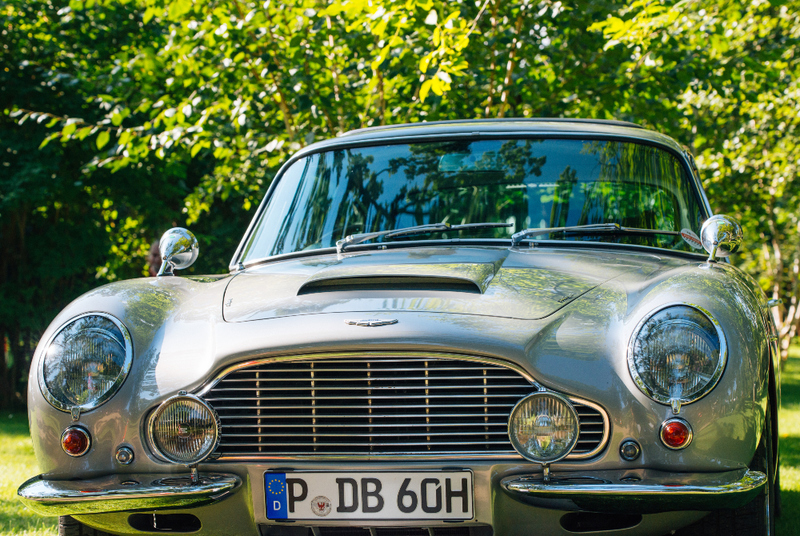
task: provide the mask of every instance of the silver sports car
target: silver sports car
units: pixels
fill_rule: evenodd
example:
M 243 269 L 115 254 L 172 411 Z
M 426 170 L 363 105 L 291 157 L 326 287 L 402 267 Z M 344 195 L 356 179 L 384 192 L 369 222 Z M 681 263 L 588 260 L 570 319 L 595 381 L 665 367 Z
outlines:
M 61 518 L 61 534 L 158 534 L 163 532 L 266 536 L 487 536 L 595 534 L 660 535 L 685 527 L 691 534 L 772 534 L 777 503 L 777 413 L 780 403 L 779 368 L 769 302 L 756 282 L 727 261 L 743 240 L 740 225 L 730 217 L 712 214 L 691 155 L 672 139 L 626 122 L 551 119 L 444 122 L 363 129 L 303 148 L 281 168 L 232 259 L 227 275 L 176 277 L 198 254 L 197 242 L 187 229 L 171 229 L 160 240 L 163 263 L 159 276 L 105 285 L 75 300 L 50 324 L 34 356 L 29 383 L 29 419 L 40 473 L 20 486 L 19 496 L 33 511 Z

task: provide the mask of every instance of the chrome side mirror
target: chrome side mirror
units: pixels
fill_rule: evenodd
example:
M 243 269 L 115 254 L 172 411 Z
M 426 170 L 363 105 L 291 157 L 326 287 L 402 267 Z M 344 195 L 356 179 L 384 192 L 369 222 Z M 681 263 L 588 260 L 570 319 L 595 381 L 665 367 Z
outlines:
M 199 251 L 198 241 L 191 232 L 183 228 L 176 227 L 169 230 L 162 235 L 159 244 L 159 248 L 162 261 L 158 276 L 169 275 L 174 275 L 173 270 L 185 269 L 192 265 L 197 258 Z
M 709 254 L 708 262 L 715 262 L 716 258 L 724 258 L 737 251 L 743 239 L 743 235 L 741 227 L 737 221 L 729 216 L 725 215 L 714 215 L 704 222 L 701 231 L 701 241 L 703 246 Z

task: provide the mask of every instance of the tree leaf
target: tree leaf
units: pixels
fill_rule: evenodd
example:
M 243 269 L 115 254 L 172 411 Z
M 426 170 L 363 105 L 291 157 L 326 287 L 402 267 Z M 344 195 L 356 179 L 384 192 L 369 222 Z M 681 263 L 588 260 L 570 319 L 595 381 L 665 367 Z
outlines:
M 102 149 L 109 142 L 110 136 L 108 131 L 102 130 L 98 135 L 96 141 L 96 145 L 98 149 Z

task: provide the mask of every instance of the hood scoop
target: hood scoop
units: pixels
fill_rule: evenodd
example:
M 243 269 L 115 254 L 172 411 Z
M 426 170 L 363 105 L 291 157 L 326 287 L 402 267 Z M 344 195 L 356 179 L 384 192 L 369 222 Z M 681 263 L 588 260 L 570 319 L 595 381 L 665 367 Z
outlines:
M 381 275 L 383 276 L 351 277 L 343 277 L 312 280 L 302 285 L 298 291 L 297 296 L 330 292 L 350 292 L 359 291 L 374 292 L 401 291 L 426 292 L 455 292 L 475 294 L 481 294 L 482 290 L 476 282 L 470 279 L 454 277 L 432 276 L 393 276 Z
M 544 318 L 573 302 L 601 283 L 625 273 L 650 272 L 658 266 L 659 260 L 639 255 L 624 256 L 618 251 L 539 250 L 511 251 L 506 248 L 414 248 L 333 256 L 313 256 L 270 263 L 250 268 L 232 278 L 225 292 L 222 309 L 226 322 L 242 322 L 311 314 L 344 314 L 382 312 L 399 312 L 473 315 L 532 320 Z M 584 305 L 591 310 L 596 305 L 588 301 Z

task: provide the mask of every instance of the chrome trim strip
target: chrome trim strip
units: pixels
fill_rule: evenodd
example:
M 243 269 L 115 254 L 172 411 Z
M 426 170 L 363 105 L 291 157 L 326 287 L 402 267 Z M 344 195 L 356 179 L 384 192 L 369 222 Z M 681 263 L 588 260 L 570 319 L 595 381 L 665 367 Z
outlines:
M 572 403 L 578 403 L 591 408 L 598 412 L 602 418 L 603 426 L 602 438 L 595 449 L 586 453 L 578 454 L 571 454 L 567 456 L 566 461 L 573 460 L 581 460 L 590 458 L 595 456 L 604 450 L 608 443 L 610 435 L 610 421 L 607 413 L 602 406 L 593 402 L 580 398 L 571 396 L 565 396 Z M 579 408 L 575 408 L 578 413 L 580 420 L 581 416 Z M 580 443 L 580 434 L 579 441 Z
M 217 385 L 224 377 L 238 370 L 269 363 L 353 358 L 355 363 L 362 363 L 365 359 L 404 360 L 411 358 L 442 359 L 457 361 L 468 361 L 493 365 L 506 368 L 515 372 L 531 383 L 532 389 L 541 390 L 542 386 L 524 368 L 505 360 L 487 357 L 437 352 L 410 352 L 388 351 L 386 352 L 346 352 L 319 354 L 306 354 L 258 358 L 231 365 L 223 369 L 196 391 L 197 396 L 202 397 Z M 230 462 L 265 460 L 350 460 L 354 461 L 373 460 L 451 460 L 455 457 L 461 459 L 524 460 L 515 450 L 504 452 L 485 453 L 481 452 L 458 452 L 452 453 L 440 452 L 428 454 L 340 455 L 287 455 L 283 456 L 263 455 L 240 455 L 212 457 L 215 461 Z M 602 436 L 595 449 L 582 453 L 571 453 L 562 461 L 584 460 L 595 456 L 604 450 L 610 437 L 610 423 L 608 414 L 599 404 L 561 393 L 572 403 L 586 406 L 598 412 L 603 424 Z M 514 405 L 494 405 L 454 404 L 449 406 L 454 408 L 467 407 L 504 407 L 512 410 Z M 415 370 L 407 367 L 399 367 L 387 370 Z M 596 436 L 599 432 L 584 432 L 584 435 Z M 345 398 L 394 398 L 392 397 L 351 397 Z M 292 406 L 281 406 L 277 409 L 292 409 Z M 418 397 L 408 396 L 403 398 L 427 398 L 423 395 Z M 581 419 L 581 408 L 575 408 Z M 270 409 L 272 406 L 261 406 L 261 409 Z M 207 401 L 213 404 L 214 398 L 208 398 Z M 343 398 L 345 397 L 327 397 L 327 399 Z M 238 409 L 230 406 L 225 409 Z M 352 409 L 350 405 L 343 409 Z M 259 419 L 268 418 L 260 415 Z M 591 424 L 600 425 L 599 421 Z M 437 395 L 426 395 L 430 398 Z
M 569 508 L 601 512 L 654 513 L 670 511 L 732 509 L 748 503 L 761 492 L 767 481 L 766 475 L 761 472 L 742 469 L 718 473 L 679 473 L 648 470 L 632 471 L 601 471 L 585 473 L 576 472 L 551 474 L 550 480 L 545 483 L 541 474 L 512 476 L 501 480 L 501 487 L 516 500 L 539 507 L 563 510 Z
M 193 485 L 189 476 L 139 474 L 123 475 L 112 475 L 88 480 L 44 480 L 41 475 L 28 480 L 20 486 L 17 493 L 20 499 L 28 508 L 41 515 L 50 516 L 103 513 L 145 509 L 149 510 L 198 506 L 222 500 L 235 491 L 243 483 L 236 474 L 207 473 L 201 474 L 197 483 Z

